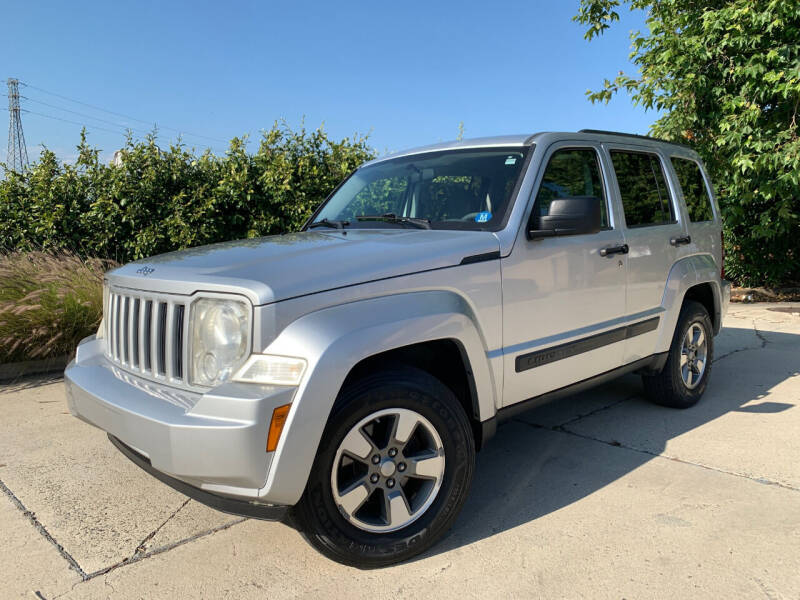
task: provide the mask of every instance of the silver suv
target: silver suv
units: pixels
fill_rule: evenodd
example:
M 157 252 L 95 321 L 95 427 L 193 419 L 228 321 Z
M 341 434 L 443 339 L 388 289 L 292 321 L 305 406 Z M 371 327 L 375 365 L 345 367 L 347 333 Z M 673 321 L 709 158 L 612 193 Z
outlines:
M 727 308 L 731 288 L 722 278 L 721 220 L 710 182 L 696 153 L 684 146 L 638 136 L 586 130 L 576 133 L 547 133 L 458 141 L 407 151 L 363 164 L 333 192 L 299 233 L 230 242 L 176 252 L 125 265 L 106 275 L 103 322 L 97 334 L 83 341 L 65 375 L 71 413 L 104 430 L 122 453 L 157 478 L 189 496 L 221 510 L 262 519 L 288 519 L 321 552 L 336 561 L 374 568 L 406 559 L 429 547 L 449 529 L 468 495 L 477 451 L 494 435 L 499 423 L 534 405 L 633 372 L 641 374 L 646 393 L 658 404 L 684 409 L 698 402 L 707 385 L 713 360 L 713 342 Z

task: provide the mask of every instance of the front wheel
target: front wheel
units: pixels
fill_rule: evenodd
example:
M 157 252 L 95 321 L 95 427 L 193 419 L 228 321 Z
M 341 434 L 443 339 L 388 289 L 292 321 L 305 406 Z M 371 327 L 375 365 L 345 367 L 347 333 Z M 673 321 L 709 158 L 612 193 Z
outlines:
M 662 371 L 655 375 L 643 376 L 645 391 L 652 401 L 660 405 L 677 408 L 688 408 L 697 403 L 705 390 L 710 373 L 713 360 L 713 329 L 710 317 L 705 307 L 698 302 L 687 300 L 682 307 L 666 363 Z
M 295 522 L 312 545 L 332 560 L 363 568 L 379 567 L 405 560 L 426 550 L 449 529 L 465 500 L 472 478 L 475 450 L 470 425 L 459 402 L 451 390 L 431 375 L 417 369 L 403 367 L 368 376 L 344 390 L 337 401 L 321 442 L 304 495 L 294 510 Z

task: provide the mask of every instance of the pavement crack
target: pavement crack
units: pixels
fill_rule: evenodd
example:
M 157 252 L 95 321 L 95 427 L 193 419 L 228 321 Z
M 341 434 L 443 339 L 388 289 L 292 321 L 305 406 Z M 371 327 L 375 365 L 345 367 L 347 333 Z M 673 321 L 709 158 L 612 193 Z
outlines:
M 633 399 L 637 398 L 640 395 L 637 393 L 621 399 L 616 400 L 608 404 L 595 409 L 583 414 L 580 414 L 554 427 L 555 430 L 560 430 L 568 425 L 606 410 Z
M 146 550 L 146 544 L 172 519 L 192 500 L 188 497 L 180 506 L 157 527 L 144 538 L 137 546 L 134 552 L 133 556 L 144 553 Z
M 714 357 L 712 363 L 715 364 L 723 359 L 740 352 L 759 349 L 759 347 L 755 346 L 750 346 L 741 348 L 730 351 L 722 355 Z
M 759 330 L 757 327 L 756 323 L 756 319 L 753 319 L 753 326 L 754 332 L 757 338 L 761 341 L 761 346 L 759 347 L 763 348 L 768 344 L 768 340 L 764 336 Z
M 243 517 L 213 528 L 199 532 L 191 536 L 154 549 L 150 551 L 139 553 L 135 553 L 131 556 L 108 566 L 88 574 L 85 580 L 85 582 L 99 576 L 104 575 L 121 567 L 132 564 L 151 557 L 161 554 L 188 543 L 230 528 L 248 519 Z
M 716 357 L 713 359 L 713 363 L 715 363 L 734 354 L 745 351 L 762 349 L 770 342 L 757 327 L 755 318 L 752 320 L 754 334 L 760 342 L 760 345 L 756 346 L 746 346 L 742 348 L 735 349 L 724 354 Z
M 614 447 L 642 454 L 708 470 L 719 473 L 747 479 L 759 484 L 772 486 L 795 492 L 800 492 L 800 487 L 795 486 L 770 479 L 748 475 L 744 473 L 728 470 L 651 451 L 626 445 L 616 440 L 609 441 L 597 438 L 570 430 L 562 426 L 554 426 L 550 427 L 535 424 L 523 421 L 518 421 L 536 429 L 542 429 L 573 436 Z
M 34 512 L 30 511 L 0 479 L 0 489 L 8 496 L 11 501 L 23 514 L 44 538 L 54 546 L 62 557 L 66 560 L 71 568 L 85 581 L 88 577 L 86 573 L 70 553 L 66 551 L 64 547 L 58 543 L 41 522 L 37 518 Z

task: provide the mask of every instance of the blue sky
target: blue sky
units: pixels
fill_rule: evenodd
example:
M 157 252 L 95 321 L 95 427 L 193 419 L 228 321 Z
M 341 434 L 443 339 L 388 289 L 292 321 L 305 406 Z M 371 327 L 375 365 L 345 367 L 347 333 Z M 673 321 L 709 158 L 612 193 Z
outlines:
M 574 130 L 586 127 L 644 133 L 658 115 L 633 106 L 624 95 L 605 105 L 590 105 L 584 94 L 621 69 L 630 70 L 628 32 L 645 27 L 643 14 L 622 11 L 622 22 L 591 43 L 584 41 L 582 28 L 571 20 L 579 0 L 529 0 L 525 2 L 324 2 L 50 2 L 5 2 L 3 7 L 4 35 L 0 78 L 16 77 L 30 86 L 22 88 L 23 124 L 31 158 L 45 144 L 66 161 L 73 157 L 81 126 L 40 116 L 87 123 L 91 140 L 107 157 L 122 144 L 124 126 L 147 130 L 149 122 L 160 124 L 159 144 L 165 145 L 181 130 L 188 145 L 223 152 L 230 137 L 247 133 L 254 139 L 277 118 L 314 127 L 323 122 L 334 138 L 369 132 L 372 145 L 381 152 L 455 138 L 463 120 L 466 137 L 547 130 Z M 136 121 L 71 102 L 43 90 L 144 121 Z M 0 160 L 5 160 L 4 135 Z

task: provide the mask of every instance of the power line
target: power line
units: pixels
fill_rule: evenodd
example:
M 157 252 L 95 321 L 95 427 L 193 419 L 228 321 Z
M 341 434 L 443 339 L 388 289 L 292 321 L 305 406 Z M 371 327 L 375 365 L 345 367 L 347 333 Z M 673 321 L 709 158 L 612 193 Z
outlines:
M 24 82 L 20 82 L 23 86 L 78 104 L 103 112 L 134 121 L 150 125 L 156 124 L 121 113 L 105 109 L 101 107 L 83 102 L 78 100 L 40 88 Z M 177 128 L 165 126 L 161 126 L 162 129 L 174 131 L 187 136 L 207 139 L 227 144 L 228 140 L 193 133 Z
M 150 133 L 149 131 L 141 130 L 124 124 L 104 119 L 69 109 L 64 108 L 57 105 L 51 104 L 24 96 L 19 96 L 28 101 L 43 105 L 52 108 L 94 120 L 126 129 L 130 129 L 132 131 L 142 133 Z
M 57 116 L 37 112 L 26 109 L 22 109 L 23 113 L 35 115 L 41 117 L 63 122 L 69 124 L 78 125 L 82 127 L 86 127 L 89 132 L 95 131 L 97 130 L 127 137 L 127 132 L 125 131 L 111 129 L 92 124 L 87 124 L 83 122 L 67 119 Z M 213 150 L 218 152 L 221 150 L 208 146 Z
M 126 136 L 128 133 L 118 130 L 114 130 L 95 125 L 88 126 L 82 122 L 66 119 L 59 117 L 36 112 L 24 108 L 23 112 L 34 115 L 81 126 L 93 129 L 105 131 L 119 135 Z

